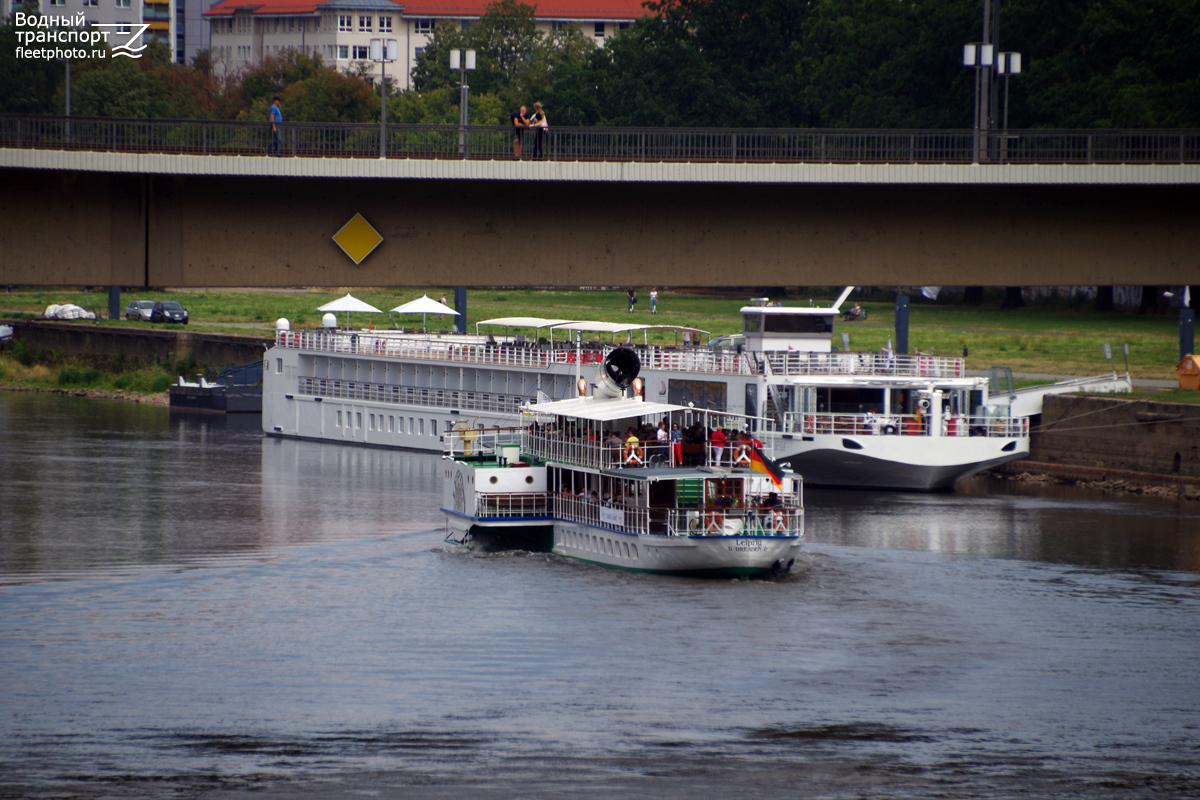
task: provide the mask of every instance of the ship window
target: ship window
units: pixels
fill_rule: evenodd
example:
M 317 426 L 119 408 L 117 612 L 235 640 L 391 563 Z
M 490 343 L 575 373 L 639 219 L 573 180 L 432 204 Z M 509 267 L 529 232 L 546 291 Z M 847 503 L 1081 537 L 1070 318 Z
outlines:
M 362 412 L 355 412 L 355 427 L 361 430 L 363 421 L 362 418 Z
M 419 435 L 425 435 L 425 419 L 423 418 L 418 419 L 419 425 Z
M 375 431 L 375 415 L 370 413 L 368 420 L 368 430 Z
M 532 484 L 534 481 L 534 479 L 532 475 L 527 475 L 525 478 L 525 482 L 528 484 Z
M 337 410 L 336 423 L 335 427 L 342 427 L 343 423 L 343 413 L 341 410 Z
M 410 417 L 408 420 L 408 434 L 415 434 L 415 427 L 414 418 Z
M 745 314 L 743 317 L 743 332 L 748 333 L 757 333 L 761 332 L 763 315 L 759 313 L 753 314 Z
M 498 477 L 493 475 L 489 478 L 489 482 L 492 484 L 496 484 L 498 481 Z
M 779 333 L 830 333 L 833 328 L 833 314 L 823 314 L 817 315 L 776 314 L 763 316 L 763 331 Z
M 276 361 L 277 374 L 283 374 L 283 362 L 282 358 L 277 358 Z
M 438 420 L 434 419 L 430 419 L 430 427 L 431 435 L 435 436 L 438 435 Z
M 692 381 L 682 380 L 668 380 L 668 402 L 677 405 L 686 405 L 690 403 L 697 408 L 721 411 L 727 410 L 727 385 L 723 382 Z
M 388 432 L 393 433 L 395 429 L 395 420 L 394 416 L 390 415 L 388 417 Z

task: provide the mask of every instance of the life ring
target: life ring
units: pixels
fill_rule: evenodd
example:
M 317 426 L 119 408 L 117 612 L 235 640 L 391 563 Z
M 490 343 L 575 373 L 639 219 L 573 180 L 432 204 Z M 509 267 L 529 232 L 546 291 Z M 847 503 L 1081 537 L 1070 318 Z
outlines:
M 643 450 L 639 444 L 626 444 L 624 452 L 624 463 L 629 464 L 643 464 Z
M 814 418 L 811 416 L 805 416 L 803 426 L 805 433 L 812 434 L 814 431 Z
M 746 445 L 742 444 L 735 449 L 734 466 L 741 465 L 748 466 L 751 462 L 749 455 L 748 447 Z
M 886 424 L 883 429 L 884 434 L 889 435 L 895 435 L 897 432 L 897 426 L 894 424 Z
M 707 515 L 707 521 L 706 530 L 709 532 L 722 533 L 724 529 L 724 518 L 722 512 L 712 512 Z
M 782 511 L 775 511 L 773 514 L 773 525 L 776 532 L 785 532 L 787 529 L 787 519 Z

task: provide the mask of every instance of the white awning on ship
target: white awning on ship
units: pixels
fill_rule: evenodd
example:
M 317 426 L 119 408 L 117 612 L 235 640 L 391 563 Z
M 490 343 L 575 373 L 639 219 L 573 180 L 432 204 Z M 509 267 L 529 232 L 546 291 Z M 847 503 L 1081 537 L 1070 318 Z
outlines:
M 550 328 L 550 338 L 553 342 L 553 331 L 554 327 L 571 320 L 530 317 L 506 317 L 484 320 L 476 323 L 476 334 L 479 335 L 479 325 L 498 325 L 506 328 L 513 327 L 524 327 L 537 329 Z
M 506 317 L 480 321 L 476 323 L 476 328 L 481 325 L 498 325 L 508 327 L 530 327 L 534 328 L 551 327 L 570 322 L 570 320 L 560 319 L 549 319 L 533 317 Z
M 637 398 L 596 399 L 592 396 L 528 405 L 529 410 L 538 414 L 558 415 L 599 422 L 608 422 L 616 420 L 647 416 L 660 418 L 671 412 L 690 410 L 687 406 L 642 401 Z

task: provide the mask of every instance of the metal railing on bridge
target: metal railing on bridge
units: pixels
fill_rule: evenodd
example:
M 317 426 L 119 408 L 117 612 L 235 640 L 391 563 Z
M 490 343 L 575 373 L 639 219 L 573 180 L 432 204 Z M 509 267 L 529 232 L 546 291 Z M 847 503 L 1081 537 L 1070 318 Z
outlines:
M 554 161 L 716 163 L 968 164 L 973 162 L 974 140 L 971 130 L 889 130 L 557 127 L 547 133 L 542 157 Z M 0 147 L 110 152 L 197 155 L 263 155 L 271 139 L 270 124 L 258 122 L 131 119 L 0 114 Z M 984 163 L 1031 164 L 1169 164 L 1200 162 L 1200 130 L 1012 130 L 985 133 L 980 152 Z M 386 128 L 386 155 L 392 159 L 443 159 L 512 160 L 511 130 L 508 126 L 393 125 Z M 284 157 L 379 158 L 380 125 L 368 123 L 285 123 L 282 133 Z M 534 152 L 534 133 L 525 133 L 525 158 Z

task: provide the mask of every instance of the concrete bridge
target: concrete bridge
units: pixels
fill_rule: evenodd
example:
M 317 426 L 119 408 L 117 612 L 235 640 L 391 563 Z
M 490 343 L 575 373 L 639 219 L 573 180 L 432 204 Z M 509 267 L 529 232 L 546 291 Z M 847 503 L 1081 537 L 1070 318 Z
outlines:
M 974 164 L 971 131 L 733 131 L 576 129 L 553 132 L 544 161 L 513 161 L 506 129 L 396 126 L 387 129 L 381 159 L 379 126 L 288 126 L 284 158 L 263 157 L 264 126 L 245 123 L 197 123 L 0 117 L 0 275 L 3 283 L 136 286 L 591 285 L 1080 285 L 1196 283 L 1200 278 L 1200 131 L 1015 131 L 986 145 L 988 158 Z M 379 241 L 356 240 L 352 257 L 333 238 L 358 213 Z

